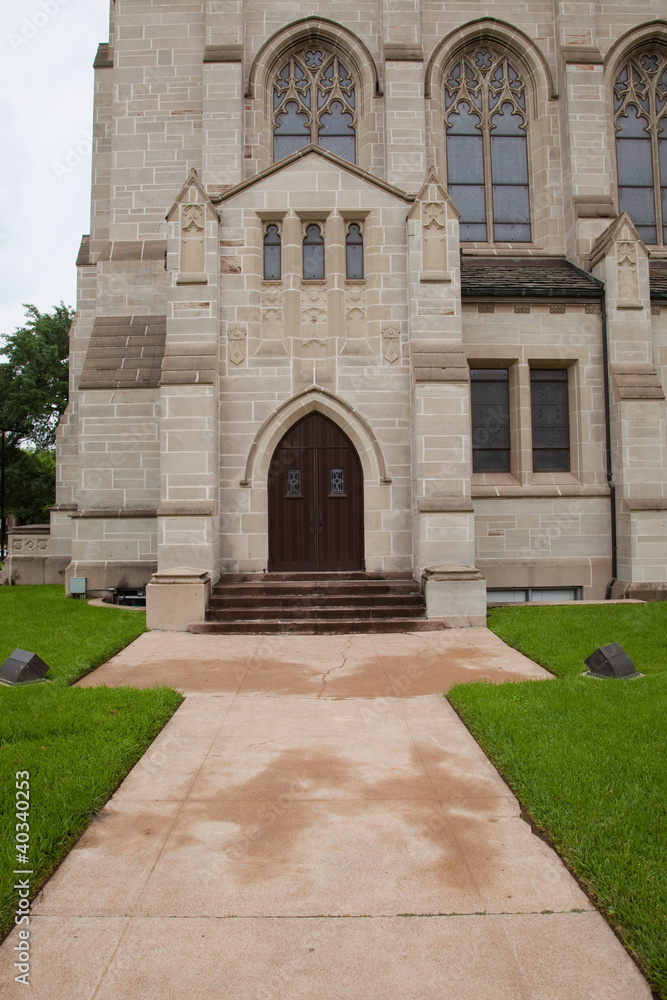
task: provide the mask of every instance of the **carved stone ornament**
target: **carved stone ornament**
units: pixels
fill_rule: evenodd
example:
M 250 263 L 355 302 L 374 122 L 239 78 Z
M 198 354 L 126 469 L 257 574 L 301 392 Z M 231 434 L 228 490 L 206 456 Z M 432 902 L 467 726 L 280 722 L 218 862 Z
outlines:
M 446 229 L 446 216 L 444 203 L 436 202 L 424 203 L 423 210 L 423 228 L 426 230 L 442 230 Z
M 182 214 L 182 234 L 192 236 L 197 235 L 203 232 L 205 223 L 204 208 L 202 205 L 194 204 L 183 205 Z
M 246 358 L 246 352 L 247 330 L 240 326 L 234 326 L 228 330 L 228 355 L 230 362 L 237 366 L 243 363 Z
M 627 302 L 637 301 L 639 293 L 637 267 L 637 245 L 631 241 L 620 241 L 617 245 L 617 268 L 618 290 L 618 299 Z
M 400 351 L 399 330 L 395 327 L 385 327 L 382 331 L 383 358 L 390 364 L 395 363 L 400 357 Z
M 428 202 L 423 205 L 422 212 L 422 230 L 423 272 L 428 275 L 435 275 L 444 273 L 447 267 L 446 228 L 446 212 L 444 204 L 439 202 Z

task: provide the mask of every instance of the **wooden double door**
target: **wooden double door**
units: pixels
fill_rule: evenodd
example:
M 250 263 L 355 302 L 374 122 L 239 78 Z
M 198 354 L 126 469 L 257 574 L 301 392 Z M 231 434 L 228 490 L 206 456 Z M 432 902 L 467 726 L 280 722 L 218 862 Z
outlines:
M 318 413 L 311 413 L 291 428 L 276 448 L 270 466 L 268 487 L 269 497 L 269 571 L 274 572 L 313 572 L 362 570 L 364 566 L 363 539 L 363 476 L 357 452 L 349 439 L 332 421 Z

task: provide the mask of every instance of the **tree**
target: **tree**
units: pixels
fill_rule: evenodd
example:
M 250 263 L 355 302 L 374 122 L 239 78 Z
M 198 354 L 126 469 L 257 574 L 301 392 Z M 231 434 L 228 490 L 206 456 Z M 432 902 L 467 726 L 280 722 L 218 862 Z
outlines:
M 54 447 L 56 427 L 67 405 L 69 368 L 69 330 L 75 312 L 61 302 L 51 313 L 42 313 L 33 305 L 26 305 L 26 324 L 6 337 L 2 352 L 7 360 L 0 364 L 0 416 L 5 427 L 13 426 L 7 441 L 16 446 L 19 442 L 40 452 Z
M 48 509 L 55 501 L 55 433 L 57 425 L 67 405 L 69 368 L 69 332 L 74 312 L 62 302 L 50 313 L 42 313 L 33 305 L 26 305 L 26 324 L 4 339 L 4 344 L 0 348 L 0 385 L 0 420 L 8 432 L 6 441 L 4 494 L 6 512 L 15 514 L 20 523 L 48 522 Z

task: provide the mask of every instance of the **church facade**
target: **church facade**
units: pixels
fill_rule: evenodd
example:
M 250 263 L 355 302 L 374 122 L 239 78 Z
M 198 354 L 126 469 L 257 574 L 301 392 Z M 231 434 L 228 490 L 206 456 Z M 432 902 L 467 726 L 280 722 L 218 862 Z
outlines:
M 483 17 L 473 0 L 294 0 L 288 4 L 255 0 L 112 0 L 109 40 L 97 54 L 91 228 L 80 247 L 77 315 L 71 333 L 71 398 L 58 433 L 58 499 L 39 552 L 21 532 L 13 534 L 9 574 L 17 581 L 86 577 L 89 593 L 179 579 L 217 580 L 227 574 L 322 572 L 406 573 L 443 583 L 428 613 L 447 616 L 448 593 L 460 614 L 479 614 L 480 587 L 496 600 L 667 596 L 667 59 L 667 24 L 651 1 L 549 5 L 488 0 Z

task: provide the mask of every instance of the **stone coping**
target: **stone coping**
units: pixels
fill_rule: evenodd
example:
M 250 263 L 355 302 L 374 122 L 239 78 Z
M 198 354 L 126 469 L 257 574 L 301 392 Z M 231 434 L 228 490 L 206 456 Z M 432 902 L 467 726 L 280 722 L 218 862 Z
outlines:
M 155 518 L 157 515 L 157 509 L 136 509 L 127 508 L 123 509 L 100 509 L 76 510 L 68 516 L 72 518 L 77 519 L 108 519 L 131 518 Z
M 14 535 L 19 535 L 23 534 L 28 535 L 50 535 L 50 524 L 32 524 L 30 525 L 25 525 L 12 527 L 8 527 L 6 533 Z
M 468 580 L 473 581 L 484 580 L 479 570 L 474 567 L 452 563 L 448 563 L 437 567 L 429 567 L 425 568 L 422 574 L 422 579 L 435 582 L 444 581 L 463 581 Z
M 418 497 L 418 509 L 419 513 L 471 512 L 473 512 L 474 508 L 472 499 L 463 497 Z
M 667 498 L 663 497 L 655 497 L 651 498 L 623 499 L 623 509 L 631 512 L 642 511 L 662 511 L 667 510 Z

